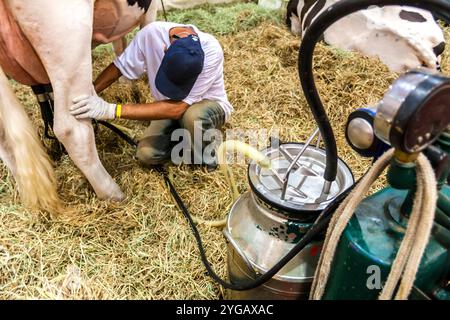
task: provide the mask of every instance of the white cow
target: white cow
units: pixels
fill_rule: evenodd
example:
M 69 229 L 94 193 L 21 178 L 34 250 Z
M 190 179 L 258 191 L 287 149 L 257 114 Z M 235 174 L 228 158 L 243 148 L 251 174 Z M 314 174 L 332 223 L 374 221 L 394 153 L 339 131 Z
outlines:
M 59 141 L 64 145 L 69 155 L 86 177 L 100 198 L 105 199 L 122 200 L 124 196 L 121 190 L 102 165 L 97 154 L 93 129 L 90 120 L 78 121 L 68 112 L 74 98 L 84 94 L 93 94 L 91 48 L 97 44 L 118 41 L 127 33 L 141 23 L 146 24 L 155 16 L 157 2 L 150 6 L 152 0 L 32 0 L 1 0 L 0 6 L 0 156 L 14 175 L 23 201 L 31 206 L 53 211 L 60 207 L 52 167 L 46 154 L 25 112 L 13 94 L 5 74 L 24 84 L 31 85 L 52 83 L 55 101 L 54 122 L 54 132 Z
M 387 6 L 385 7 L 376 7 L 354 13 L 338 21 L 325 31 L 324 36 L 325 42 L 343 49 L 357 51 L 369 56 L 377 56 L 392 70 L 396 72 L 404 72 L 412 68 L 423 66 L 434 69 L 439 69 L 440 56 L 445 49 L 445 40 L 442 30 L 429 12 L 415 8 L 399 6 Z M 340 0 L 291 0 L 288 5 L 286 21 L 292 32 L 301 36 L 321 12 Z

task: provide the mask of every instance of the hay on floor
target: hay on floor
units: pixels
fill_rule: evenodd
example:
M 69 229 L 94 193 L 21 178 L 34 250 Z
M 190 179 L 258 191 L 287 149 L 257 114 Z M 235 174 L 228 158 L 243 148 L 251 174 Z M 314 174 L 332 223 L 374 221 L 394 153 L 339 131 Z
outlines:
M 89 299 L 217 299 L 222 297 L 222 289 L 208 277 L 200 259 L 194 238 L 188 225 L 177 208 L 161 178 L 157 173 L 140 167 L 134 157 L 134 150 L 104 128 L 100 128 L 97 134 L 98 152 L 105 166 L 127 195 L 127 202 L 120 204 L 111 204 L 98 200 L 81 174 L 65 154 L 55 163 L 61 197 L 76 214 L 51 220 L 44 215 L 31 212 L 21 206 L 11 177 L 4 166 L 0 166 L 0 299 L 44 298 Z M 296 60 L 299 40 L 277 24 L 266 23 L 248 31 L 218 37 L 224 48 L 226 61 L 225 72 L 228 95 L 236 110 L 227 128 L 280 130 L 282 141 L 304 141 L 314 128 L 315 124 L 301 92 L 297 73 Z M 376 60 L 318 45 L 315 62 L 317 81 L 337 137 L 340 155 L 351 167 L 357 178 L 371 165 L 349 149 L 345 141 L 343 130 L 347 115 L 354 109 L 372 104 L 379 100 L 395 76 Z M 170 168 L 177 188 L 191 211 L 200 217 L 207 219 L 223 217 L 231 205 L 231 196 L 221 172 L 208 173 L 184 166 Z M 200 226 L 207 254 L 216 271 L 223 277 L 226 273 L 226 246 L 220 230 Z M 119 102 L 152 101 L 144 79 L 133 84 L 115 84 L 103 94 L 106 100 Z M 14 89 L 36 125 L 42 129 L 36 102 L 29 89 L 15 84 Z M 95 51 L 94 58 L 96 74 L 114 58 L 107 48 Z M 244 166 L 234 166 L 241 193 L 248 189 Z M 122 120 L 117 122 L 132 129 L 137 138 L 148 124 Z M 448 66 L 448 55 L 443 61 Z

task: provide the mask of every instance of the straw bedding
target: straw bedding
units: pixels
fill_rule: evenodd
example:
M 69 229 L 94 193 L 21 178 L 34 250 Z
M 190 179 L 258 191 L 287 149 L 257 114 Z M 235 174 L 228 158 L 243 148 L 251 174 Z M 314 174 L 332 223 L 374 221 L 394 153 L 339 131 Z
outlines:
M 20 299 L 27 298 L 50 299 L 216 299 L 223 297 L 222 289 L 209 278 L 201 262 L 191 230 L 176 206 L 159 174 L 139 166 L 134 156 L 134 150 L 104 128 L 99 128 L 97 134 L 98 152 L 106 168 L 127 194 L 127 202 L 116 204 L 99 201 L 84 178 L 66 154 L 55 159 L 60 195 L 72 213 L 53 218 L 45 214 L 32 212 L 21 206 L 11 175 L 4 166 L 0 165 L 0 299 Z M 227 90 L 235 111 L 226 129 L 264 129 L 275 132 L 278 128 L 282 141 L 304 141 L 313 130 L 315 125 L 300 88 L 296 64 L 299 41 L 282 26 L 281 17 L 274 18 L 264 13 L 255 20 L 255 26 L 241 28 L 239 22 L 252 15 L 255 8 L 249 5 L 233 25 L 233 29 L 216 32 L 225 52 L 225 74 Z M 344 138 L 343 129 L 348 114 L 354 109 L 376 103 L 396 76 L 376 60 L 318 45 L 315 61 L 317 82 L 337 137 L 340 155 L 351 167 L 357 178 L 370 166 L 370 161 L 361 158 L 348 148 Z M 169 170 L 182 197 L 192 212 L 205 219 L 219 218 L 225 215 L 231 204 L 231 196 L 223 176 L 217 171 L 212 173 L 185 166 L 171 166 Z M 222 276 L 226 276 L 226 245 L 219 229 L 199 226 L 207 254 L 216 271 Z M 118 102 L 140 102 L 152 100 L 144 79 L 131 84 L 116 83 L 103 94 L 106 100 Z M 43 132 L 36 101 L 30 89 L 13 83 L 14 90 L 35 124 Z M 113 60 L 110 47 L 103 47 L 93 52 L 95 76 Z M 121 120 L 117 123 L 129 128 L 135 137 L 139 136 L 148 124 Z M 245 165 L 234 166 L 241 193 L 247 189 Z M 173 12 L 172 20 L 183 20 Z M 446 68 L 449 59 L 447 54 L 443 62 Z

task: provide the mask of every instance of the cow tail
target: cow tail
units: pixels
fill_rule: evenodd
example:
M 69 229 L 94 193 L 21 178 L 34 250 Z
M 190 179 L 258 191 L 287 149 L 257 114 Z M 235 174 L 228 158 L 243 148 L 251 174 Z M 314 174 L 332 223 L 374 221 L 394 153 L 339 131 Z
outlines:
M 12 169 L 22 202 L 32 209 L 41 209 L 53 213 L 57 213 L 61 211 L 62 205 L 57 193 L 54 171 L 49 158 L 42 145 L 24 109 L 15 96 L 2 69 L 0 67 L 0 134 L 3 134 L 5 145 L 5 149 L 11 153 L 12 165 Z

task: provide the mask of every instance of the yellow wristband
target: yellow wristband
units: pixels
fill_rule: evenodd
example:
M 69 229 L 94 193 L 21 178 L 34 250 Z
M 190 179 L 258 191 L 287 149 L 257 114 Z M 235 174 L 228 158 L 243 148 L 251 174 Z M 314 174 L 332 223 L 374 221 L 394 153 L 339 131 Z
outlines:
M 117 104 L 116 107 L 116 118 L 121 118 L 122 109 L 122 105 L 121 104 Z

